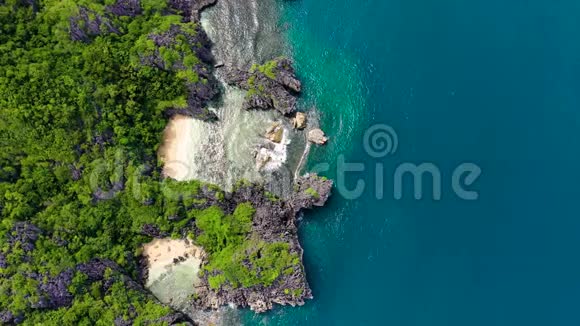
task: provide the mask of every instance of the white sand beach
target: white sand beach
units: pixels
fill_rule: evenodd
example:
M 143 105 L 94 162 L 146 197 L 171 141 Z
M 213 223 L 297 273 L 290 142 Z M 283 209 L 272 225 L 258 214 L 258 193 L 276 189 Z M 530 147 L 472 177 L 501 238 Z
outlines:
M 226 85 L 223 95 L 223 102 L 217 107 L 209 107 L 218 114 L 218 121 L 208 123 L 187 116 L 177 115 L 170 119 L 163 133 L 163 142 L 158 151 L 159 159 L 164 163 L 163 176 L 180 181 L 199 180 L 218 185 L 229 190 L 240 179 L 244 179 L 254 182 L 263 182 L 263 176 L 256 167 L 256 151 L 268 142 L 264 137 L 265 130 L 275 121 L 275 113 L 270 111 L 251 110 L 247 111 L 242 109 L 245 92 Z M 268 144 L 268 154 L 272 157 L 262 171 L 273 171 L 279 169 L 287 159 L 287 147 L 290 142 L 291 134 L 286 127 L 283 140 L 280 144 Z
M 185 116 L 177 115 L 170 120 L 167 125 L 163 135 L 163 143 L 159 151 L 160 159 L 165 163 L 163 173 L 165 177 L 169 177 L 179 181 L 190 180 L 192 171 L 193 151 L 195 147 L 194 141 L 200 137 L 194 134 L 195 131 L 193 118 Z

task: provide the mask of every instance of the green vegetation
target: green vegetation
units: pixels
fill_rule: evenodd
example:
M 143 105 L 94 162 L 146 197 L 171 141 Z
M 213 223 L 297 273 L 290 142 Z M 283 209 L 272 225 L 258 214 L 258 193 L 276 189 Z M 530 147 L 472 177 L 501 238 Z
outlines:
M 201 187 L 199 182 L 180 183 L 161 179 L 156 153 L 165 123 L 162 112 L 169 107 L 186 107 L 186 83 L 199 80 L 191 68 L 200 62 L 186 40 L 199 28 L 194 24 L 181 22 L 181 16 L 160 14 L 165 5 L 162 1 L 142 1 L 145 14 L 132 18 L 107 15 L 103 0 L 45 0 L 38 3 L 38 12 L 18 0 L 0 1 L 0 159 L 0 255 L 6 263 L 0 270 L 0 310 L 23 316 L 26 324 L 49 325 L 111 325 L 116 317 L 125 316 L 140 325 L 165 315 L 170 311 L 139 291 L 128 291 L 119 280 L 105 293 L 98 284 L 76 277 L 77 285 L 69 289 L 75 294 L 72 306 L 53 311 L 32 309 L 41 299 L 38 281 L 28 276 L 32 273 L 54 276 L 94 258 L 110 259 L 136 277 L 135 257 L 140 245 L 151 240 L 140 233 L 148 223 L 169 234 L 180 234 L 182 226 L 193 218 L 190 208 L 204 200 L 196 197 Z M 89 10 L 89 23 L 96 23 L 98 15 L 119 32 L 110 32 L 101 24 L 101 35 L 90 35 L 86 42 L 73 41 L 69 34 L 70 18 L 79 14 L 80 4 Z M 13 227 L 24 220 L 44 230 L 34 243 L 34 250 L 27 252 L 20 241 L 9 245 Z M 179 26 L 182 32 L 171 47 L 157 50 L 147 35 L 167 32 L 171 26 Z M 142 64 L 140 59 L 158 50 L 167 67 L 163 68 Z M 185 69 L 172 69 L 176 60 L 181 60 Z M 180 216 L 179 222 L 171 223 L 168 216 Z M 129 314 L 129 306 L 135 307 L 135 316 Z M 87 24 L 80 20 L 80 29 Z
M 233 188 L 235 190 L 245 187 L 247 187 L 253 185 L 247 180 L 245 179 L 241 179 L 237 181 L 236 182 Z
M 305 190 L 305 193 L 309 195 L 313 198 L 315 199 L 319 199 L 320 197 L 319 193 L 314 189 L 313 188 L 309 188 Z
M 139 325 L 146 324 L 170 313 L 171 309 L 152 302 L 151 298 L 138 291 L 130 290 L 121 282 L 115 282 L 106 294 L 101 293 L 101 285 L 99 281 L 89 288 L 81 288 L 75 294 L 75 300 L 70 308 L 51 311 L 36 311 L 28 315 L 26 320 L 25 325 L 94 325 L 95 320 L 104 325 L 113 325 L 116 318 L 120 317 L 127 321 L 132 320 L 135 325 Z M 134 308 L 132 313 L 127 307 L 130 305 Z
M 257 71 L 261 72 L 263 74 L 267 77 L 274 80 L 276 79 L 276 71 L 275 71 L 278 65 L 278 60 L 271 60 L 269 61 L 268 61 L 262 65 L 255 64 L 251 67 L 250 72 L 253 73 Z
M 267 191 L 265 193 L 266 198 L 272 202 L 279 202 L 282 200 L 274 194 L 271 193 Z
M 201 230 L 201 234 L 196 240 L 210 255 L 210 263 L 205 266 L 205 271 L 209 273 L 209 283 L 212 288 L 217 289 L 224 284 L 228 284 L 233 287 L 251 287 L 257 285 L 269 286 L 284 273 L 291 273 L 300 262 L 297 254 L 290 253 L 289 243 L 267 243 L 259 239 L 257 235 L 250 235 L 252 220 L 255 210 L 250 203 L 243 203 L 238 205 L 233 214 L 226 216 L 220 209 L 212 207 L 200 212 L 196 220 L 197 227 Z
M 274 80 L 276 79 L 276 69 L 278 65 L 278 60 L 271 60 L 262 65 L 254 64 L 250 69 L 250 73 L 254 74 L 248 78 L 247 85 L 248 83 L 248 92 L 246 96 L 248 97 L 256 95 L 265 95 L 265 86 L 257 81 L 257 76 L 253 73 L 259 72 L 268 78 Z
M 209 278 L 210 286 L 215 289 L 227 283 L 235 288 L 242 286 L 246 288 L 258 285 L 269 286 L 283 274 L 290 274 L 294 271 L 294 267 L 298 266 L 300 262 L 298 256 L 289 252 L 289 244 L 284 242 L 272 243 L 268 243 L 256 239 L 252 239 L 237 245 L 230 245 L 221 251 L 213 255 L 210 262 L 205 268 L 210 274 Z
M 215 199 L 217 199 L 219 201 L 224 201 L 225 199 L 225 195 L 223 191 L 219 191 L 215 193 Z
M 265 93 L 265 89 L 264 85 L 256 83 L 256 77 L 257 76 L 253 75 L 251 76 L 250 76 L 247 83 L 248 83 L 249 88 L 247 93 L 247 97 L 255 95 L 266 95 Z
M 284 294 L 288 295 L 292 294 L 292 296 L 296 297 L 300 297 L 303 293 L 303 289 L 292 289 L 285 288 L 284 290 Z

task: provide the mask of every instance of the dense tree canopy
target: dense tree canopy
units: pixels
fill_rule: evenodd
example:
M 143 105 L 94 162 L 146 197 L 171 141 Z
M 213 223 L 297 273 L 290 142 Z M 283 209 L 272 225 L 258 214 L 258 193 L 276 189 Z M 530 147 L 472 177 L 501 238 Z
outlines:
M 0 322 L 51 325 L 110 325 L 130 320 L 136 324 L 162 324 L 171 310 L 159 304 L 133 280 L 139 278 L 137 258 L 142 244 L 160 236 L 192 237 L 209 252 L 212 261 L 206 268 L 211 287 L 269 285 L 288 268 L 299 263 L 297 255 L 289 253 L 289 245 L 282 243 L 267 243 L 250 233 L 255 210 L 250 203 L 242 203 L 229 215 L 215 204 L 224 200 L 224 193 L 218 188 L 195 181 L 180 183 L 162 178 L 156 155 L 165 121 L 165 110 L 203 103 L 191 100 L 191 88 L 205 88 L 209 78 L 200 67 L 203 53 L 195 39 L 200 27 L 160 0 L 0 0 L 0 218 Z
M 42 287 L 95 258 L 108 259 L 118 264 L 123 271 L 136 276 L 135 253 L 140 244 L 150 239 L 141 232 L 145 225 L 154 224 L 163 232 L 171 233 L 178 229 L 165 218 L 181 205 L 179 191 L 193 195 L 200 186 L 197 182 L 177 184 L 170 181 L 160 182 L 156 152 L 165 122 L 163 111 L 169 107 L 183 105 L 187 95 L 185 82 L 195 73 L 182 73 L 198 61 L 192 49 L 179 42 L 187 66 L 181 69 L 143 64 L 148 51 L 157 50 L 148 35 L 162 33 L 176 25 L 193 34 L 196 26 L 168 10 L 162 1 L 143 1 L 140 16 L 114 16 L 109 10 L 114 1 L 82 0 L 45 0 L 41 1 L 7 0 L 0 5 L 0 213 L 2 220 L 0 227 L 1 246 L 0 251 L 0 317 L 8 319 L 7 314 L 31 324 L 111 325 L 114 319 L 135 310 L 134 320 L 154 320 L 167 314 L 167 310 L 139 291 L 125 291 L 122 282 L 111 276 L 104 280 L 113 283 L 106 286 L 97 282 L 80 282 L 73 303 L 58 310 L 40 314 L 36 308 L 46 306 L 59 307 L 58 302 L 42 303 L 46 300 L 56 301 Z M 176 50 L 160 49 L 165 59 L 175 61 Z M 174 196 L 162 196 L 170 190 Z

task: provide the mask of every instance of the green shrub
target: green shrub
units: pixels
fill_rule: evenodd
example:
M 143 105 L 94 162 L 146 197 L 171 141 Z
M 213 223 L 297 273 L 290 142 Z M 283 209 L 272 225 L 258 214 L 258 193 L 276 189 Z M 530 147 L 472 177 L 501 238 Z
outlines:
M 273 202 L 279 202 L 282 200 L 275 195 L 267 191 L 265 193 L 266 198 L 270 201 Z
M 305 190 L 305 193 L 309 195 L 313 198 L 315 199 L 319 199 L 320 197 L 319 193 L 314 189 L 313 188 L 309 188 Z
M 299 264 L 299 260 L 298 255 L 290 252 L 289 244 L 281 242 L 277 243 L 268 243 L 256 239 L 252 239 L 238 245 L 231 245 L 218 253 L 211 256 L 210 263 L 204 268 L 211 274 L 217 274 L 209 278 L 214 280 L 212 288 L 216 289 L 223 284 L 228 284 L 234 288 L 241 287 L 247 288 L 258 285 L 269 286 L 273 284 L 284 272 L 288 268 L 293 268 Z
M 252 72 L 258 71 L 265 75 L 267 77 L 271 79 L 276 79 L 276 73 L 275 69 L 276 69 L 278 64 L 278 60 L 274 59 L 276 60 L 272 60 L 268 61 L 262 65 L 259 65 L 255 64 L 251 67 L 250 72 L 254 73 Z
M 290 246 L 286 243 L 267 243 L 254 236 L 250 236 L 252 221 L 256 209 L 250 203 L 240 203 L 236 208 L 232 215 L 227 216 L 217 207 L 208 208 L 197 215 L 196 226 L 202 231 L 196 240 L 210 255 L 209 262 L 204 268 L 209 274 L 208 280 L 212 288 L 216 289 L 225 284 L 235 287 L 250 287 L 258 285 L 269 286 L 289 269 L 293 269 L 300 261 L 297 254 L 290 253 Z

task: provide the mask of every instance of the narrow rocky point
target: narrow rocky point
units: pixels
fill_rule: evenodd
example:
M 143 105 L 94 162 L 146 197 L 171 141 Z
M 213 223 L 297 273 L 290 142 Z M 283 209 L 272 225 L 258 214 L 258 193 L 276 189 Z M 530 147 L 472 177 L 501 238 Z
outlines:
M 273 109 L 286 116 L 290 115 L 296 111 L 296 95 L 300 93 L 302 88 L 301 82 L 296 77 L 292 62 L 290 59 L 282 57 L 269 61 L 262 65 L 254 65 L 247 71 L 235 69 L 230 69 L 226 74 L 226 81 L 230 84 L 241 88 L 248 91 L 244 103 L 243 108 L 247 110 L 254 109 L 271 110 Z

